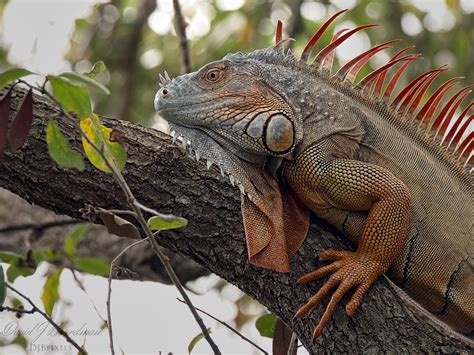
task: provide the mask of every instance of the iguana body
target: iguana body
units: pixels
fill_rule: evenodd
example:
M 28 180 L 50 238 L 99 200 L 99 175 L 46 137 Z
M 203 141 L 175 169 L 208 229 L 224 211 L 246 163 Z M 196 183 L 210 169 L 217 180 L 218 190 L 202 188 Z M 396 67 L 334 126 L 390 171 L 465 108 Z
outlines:
M 390 102 L 390 95 L 401 73 L 417 55 L 403 55 L 406 50 L 400 52 L 386 65 L 364 78 L 357 89 L 351 84 L 360 68 L 375 52 L 389 47 L 390 42 L 377 46 L 344 65 L 334 77 L 330 72 L 335 47 L 354 33 L 369 26 L 336 34 L 332 42 L 319 53 L 311 66 L 306 60 L 313 46 L 339 12 L 326 22 L 307 45 L 300 60 L 283 50 L 280 25 L 277 30 L 277 46 L 245 54 L 228 55 L 221 61 L 211 63 L 196 72 L 170 80 L 165 78 L 155 101 L 156 108 L 185 143 L 189 140 L 195 152 L 218 164 L 242 190 L 242 213 L 251 263 L 280 271 L 289 271 L 289 260 L 305 239 L 309 223 L 308 209 L 340 230 L 358 245 L 355 252 L 329 250 L 321 253 L 320 258 L 334 261 L 301 278 L 302 283 L 330 274 L 328 281 L 312 299 L 298 311 L 297 316 L 303 316 L 334 288 L 336 289 L 314 334 L 319 335 L 343 295 L 355 287 L 355 292 L 346 306 L 347 314 L 353 314 L 368 288 L 384 272 L 418 302 L 454 329 L 465 334 L 474 334 L 474 240 L 472 228 L 472 177 L 461 164 L 468 164 L 473 142 L 472 134 L 461 140 L 474 115 L 469 115 L 472 103 L 462 113 L 452 128 L 447 129 L 455 111 L 470 91 L 466 88 L 457 93 L 444 107 L 436 110 L 440 100 L 456 81 L 445 83 L 421 108 L 419 103 L 426 89 L 445 67 L 418 76 Z M 397 64 L 402 66 L 393 75 L 387 76 L 388 70 Z M 431 118 L 433 123 L 426 127 Z

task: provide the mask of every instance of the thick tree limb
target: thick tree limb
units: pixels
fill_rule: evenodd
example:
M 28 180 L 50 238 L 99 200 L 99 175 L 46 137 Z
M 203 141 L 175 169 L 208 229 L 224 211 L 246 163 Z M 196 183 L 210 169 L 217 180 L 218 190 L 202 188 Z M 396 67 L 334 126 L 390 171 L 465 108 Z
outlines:
M 265 305 L 288 325 L 311 352 L 376 352 L 417 353 L 421 351 L 431 353 L 447 352 L 468 353 L 474 351 L 474 344 L 435 322 L 416 306 L 407 301 L 385 280 L 379 281 L 370 291 L 353 319 L 346 318 L 342 307 L 338 307 L 329 326 L 313 344 L 310 335 L 322 312 L 323 306 L 301 320 L 292 321 L 293 314 L 322 284 L 317 282 L 307 286 L 296 285 L 296 278 L 317 266 L 317 251 L 330 247 L 348 247 L 332 228 L 316 218 L 312 224 L 309 237 L 293 259 L 291 272 L 286 274 L 254 267 L 248 264 L 240 212 L 239 193 L 213 169 L 206 171 L 204 162 L 196 163 L 185 157 L 181 149 L 173 145 L 168 137 L 158 132 L 125 122 L 103 118 L 105 124 L 122 132 L 123 140 L 128 150 L 129 158 L 124 174 L 136 197 L 143 203 L 160 211 L 181 215 L 189 220 L 187 228 L 168 233 L 157 240 L 160 244 L 173 251 L 188 257 L 234 284 Z M 111 176 L 102 173 L 89 166 L 83 173 L 56 168 L 49 158 L 45 141 L 45 129 L 48 119 L 57 111 L 44 100 L 36 97 L 35 104 L 35 119 L 30 137 L 24 147 L 15 154 L 7 153 L 0 167 L 0 186 L 19 195 L 29 202 L 40 205 L 57 213 L 80 218 L 79 210 L 85 202 L 108 209 L 124 209 L 123 195 Z M 60 119 L 59 126 L 76 148 L 80 149 L 80 142 L 72 124 Z M 17 92 L 13 100 L 16 107 L 23 92 Z

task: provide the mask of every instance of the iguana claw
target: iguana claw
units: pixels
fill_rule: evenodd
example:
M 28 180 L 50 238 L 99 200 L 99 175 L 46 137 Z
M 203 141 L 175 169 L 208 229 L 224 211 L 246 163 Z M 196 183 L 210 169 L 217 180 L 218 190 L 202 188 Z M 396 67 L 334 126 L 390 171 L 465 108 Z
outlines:
M 352 288 L 357 287 L 346 307 L 346 314 L 350 316 L 353 315 L 364 295 L 371 286 L 383 272 L 383 267 L 369 257 L 360 253 L 340 250 L 328 250 L 320 253 L 320 260 L 331 260 L 335 262 L 321 267 L 301 277 L 298 281 L 300 283 L 305 283 L 327 275 L 332 274 L 330 277 L 313 297 L 297 311 L 294 318 L 300 318 L 304 316 L 322 300 L 334 287 L 338 286 L 331 298 L 322 317 L 313 332 L 313 337 L 315 338 L 321 335 L 322 331 L 329 321 L 342 297 Z

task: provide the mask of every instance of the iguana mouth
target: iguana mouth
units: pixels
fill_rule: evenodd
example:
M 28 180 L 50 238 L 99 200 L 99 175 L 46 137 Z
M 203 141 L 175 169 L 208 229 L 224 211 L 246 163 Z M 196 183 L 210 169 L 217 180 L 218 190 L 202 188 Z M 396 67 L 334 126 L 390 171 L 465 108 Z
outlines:
M 215 101 L 216 100 L 209 99 L 208 100 L 196 101 L 191 102 L 193 103 L 176 106 L 170 106 L 162 108 L 158 108 L 157 104 L 155 102 L 155 108 L 157 113 L 161 113 L 165 112 L 182 110 L 184 108 L 189 108 L 194 107 Z
M 186 126 L 170 122 L 169 125 L 173 143 L 182 146 L 189 155 L 198 162 L 203 158 L 206 159 L 206 166 L 209 170 L 213 164 L 219 167 L 222 177 L 227 176 L 232 186 L 238 187 L 241 193 L 247 196 L 251 201 L 258 200 L 260 194 L 259 190 L 252 181 L 245 170 L 241 168 L 242 164 L 251 165 L 256 165 L 255 161 L 251 162 L 246 159 L 233 154 L 228 148 L 233 143 L 222 137 L 218 139 L 226 140 L 227 149 L 224 149 L 219 141 L 218 141 L 206 131 L 193 127 L 186 127 Z M 261 162 L 256 162 L 263 165 L 264 161 L 262 156 Z

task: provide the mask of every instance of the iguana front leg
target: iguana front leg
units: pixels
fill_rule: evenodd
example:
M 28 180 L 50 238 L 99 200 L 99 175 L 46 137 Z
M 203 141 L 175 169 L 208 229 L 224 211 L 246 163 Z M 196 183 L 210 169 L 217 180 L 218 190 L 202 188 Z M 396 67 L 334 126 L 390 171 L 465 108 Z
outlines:
M 319 336 L 345 293 L 356 286 L 354 294 L 346 306 L 346 313 L 351 316 L 357 308 L 363 296 L 374 282 L 384 273 L 398 256 L 407 239 L 410 205 L 410 195 L 406 186 L 386 169 L 375 165 L 349 159 L 336 158 L 326 151 L 327 145 L 323 149 L 322 145 L 311 147 L 302 152 L 295 161 L 287 163 L 283 172 L 285 179 L 303 203 L 317 214 L 323 210 L 327 213 L 319 213 L 331 222 L 330 210 L 349 211 L 368 211 L 368 215 L 362 227 L 355 252 L 339 250 L 328 250 L 320 253 L 320 259 L 334 261 L 330 265 L 323 266 L 301 278 L 298 282 L 308 282 L 327 275 L 332 274 L 328 280 L 314 296 L 297 312 L 295 317 L 302 317 L 321 301 L 333 288 L 337 287 L 319 323 L 314 330 L 313 337 Z

